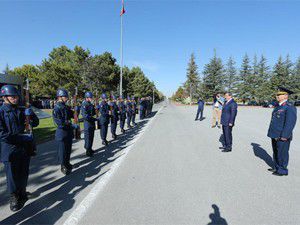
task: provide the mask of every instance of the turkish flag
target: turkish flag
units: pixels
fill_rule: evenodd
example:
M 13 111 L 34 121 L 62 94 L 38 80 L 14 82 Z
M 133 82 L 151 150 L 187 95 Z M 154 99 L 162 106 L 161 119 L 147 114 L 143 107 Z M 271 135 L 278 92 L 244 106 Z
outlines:
M 120 16 L 123 16 L 121 15 L 125 14 L 124 0 L 122 0 L 122 7 Z

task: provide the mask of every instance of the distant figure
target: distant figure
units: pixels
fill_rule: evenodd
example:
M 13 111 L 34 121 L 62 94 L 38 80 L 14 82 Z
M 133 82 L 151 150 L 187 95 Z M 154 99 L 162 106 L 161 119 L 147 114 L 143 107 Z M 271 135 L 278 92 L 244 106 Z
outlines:
M 200 122 L 203 118 L 204 103 L 204 102 L 200 97 L 197 104 L 198 104 L 197 114 L 196 115 L 195 121 L 198 120 L 199 116 L 200 113 Z
M 288 175 L 288 169 L 287 169 L 289 158 L 289 151 L 290 143 L 293 137 L 293 130 L 295 126 L 297 118 L 297 110 L 292 104 L 288 102 L 289 95 L 294 93 L 293 92 L 285 88 L 280 87 L 276 97 L 279 104 L 272 112 L 272 117 L 269 128 L 267 136 L 272 139 L 273 157 L 275 168 L 270 168 L 269 171 L 273 172 L 273 175 L 280 176 Z
M 216 94 L 214 98 L 213 105 L 213 113 L 212 128 L 215 128 L 216 126 L 216 121 L 217 123 L 218 128 L 221 128 L 221 117 L 222 109 L 224 102 L 224 98 L 222 98 L 220 94 Z
M 221 217 L 220 213 L 219 208 L 217 205 L 213 204 L 212 207 L 214 209 L 214 213 L 210 214 L 209 217 L 211 220 L 211 222 L 207 224 L 209 225 L 226 225 L 228 224 L 226 220 L 225 219 Z
M 237 114 L 237 104 L 232 97 L 232 93 L 229 92 L 225 94 L 226 101 L 223 106 L 221 118 L 221 122 L 223 131 L 224 141 L 224 146 L 220 148 L 224 150 L 221 152 L 228 152 L 232 151 L 232 130 L 235 123 L 235 119 Z

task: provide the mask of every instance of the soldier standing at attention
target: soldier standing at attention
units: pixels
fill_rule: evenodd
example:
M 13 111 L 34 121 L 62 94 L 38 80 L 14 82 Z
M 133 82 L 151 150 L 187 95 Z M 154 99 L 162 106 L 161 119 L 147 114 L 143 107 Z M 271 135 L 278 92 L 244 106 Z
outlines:
M 145 99 L 143 96 L 139 102 L 140 108 L 139 107 L 140 115 L 140 120 L 143 120 L 145 117 Z
M 109 106 L 107 102 L 107 98 L 106 94 L 102 94 L 102 102 L 101 102 L 99 107 L 100 117 L 99 119 L 100 123 L 100 132 L 103 146 L 104 145 L 108 145 L 108 141 L 106 140 L 107 136 L 109 121 L 110 115 L 110 111 Z
M 133 108 L 130 97 L 128 95 L 126 104 L 127 118 L 127 127 L 128 129 L 133 127 L 130 125 L 131 123 L 133 112 Z
M 117 127 L 117 125 L 119 118 L 118 111 L 118 107 L 116 103 L 116 97 L 114 96 L 112 96 L 112 99 L 110 103 L 111 113 L 111 131 L 112 137 L 114 140 L 117 139 L 116 131 Z
M 10 194 L 10 207 L 11 211 L 15 211 L 20 210 L 28 199 L 26 189 L 29 174 L 30 156 L 27 151 L 27 147 L 31 145 L 33 141 L 33 137 L 32 134 L 24 134 L 25 126 L 25 119 L 27 115 L 31 117 L 30 123 L 32 127 L 38 126 L 39 120 L 30 107 L 25 109 L 19 108 L 19 96 L 18 91 L 13 85 L 4 85 L 1 89 L 0 95 L 4 101 L 0 109 L 0 123 L 1 157 L 1 162 L 3 162 L 7 181 L 7 187 Z
M 84 138 L 85 142 L 84 147 L 86 150 L 86 155 L 90 157 L 92 157 L 94 153 L 94 151 L 92 149 L 94 137 L 95 127 L 95 123 L 97 120 L 97 119 L 93 117 L 97 114 L 96 113 L 94 105 L 92 104 L 93 96 L 92 92 L 86 92 L 85 95 L 85 99 L 82 104 L 81 108 L 81 112 L 84 122 Z
M 137 112 L 138 114 L 137 104 L 134 97 L 132 97 L 132 105 L 133 109 L 132 120 L 132 124 L 135 126 L 136 125 L 135 120 Z
M 74 113 L 69 106 L 66 105 L 67 101 L 68 101 L 69 97 L 67 90 L 63 88 L 57 89 L 57 103 L 55 106 L 52 114 L 54 122 L 57 126 L 55 135 L 55 139 L 58 143 L 58 159 L 61 166 L 61 172 L 66 175 L 70 174 L 74 166 L 70 162 L 70 157 L 72 149 L 72 141 L 74 137 L 74 133 L 73 130 L 80 127 L 76 124 L 72 124 L 71 120 L 74 116 Z
M 126 119 L 126 107 L 123 100 L 123 96 L 120 96 L 119 99 L 118 107 L 119 111 L 120 119 L 120 124 L 121 132 L 124 133 L 125 133 L 124 127 Z
M 273 154 L 274 168 L 270 168 L 269 171 L 273 172 L 273 175 L 280 176 L 288 176 L 288 169 L 287 169 L 289 158 L 289 149 L 293 136 L 293 130 L 295 126 L 297 118 L 297 110 L 292 104 L 288 102 L 289 95 L 294 93 L 286 88 L 280 87 L 276 97 L 279 104 L 272 112 L 272 117 L 269 128 L 267 136 L 271 138 L 272 142 Z

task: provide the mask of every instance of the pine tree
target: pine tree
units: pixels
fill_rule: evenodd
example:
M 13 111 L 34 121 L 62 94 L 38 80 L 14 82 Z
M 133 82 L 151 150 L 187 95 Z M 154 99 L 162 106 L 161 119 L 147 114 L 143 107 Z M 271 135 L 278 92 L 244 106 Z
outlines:
M 237 71 L 235 67 L 235 62 L 233 58 L 231 56 L 228 60 L 227 64 L 225 78 L 226 76 L 225 83 L 225 90 L 230 92 L 234 92 L 236 91 L 237 79 Z
M 270 80 L 270 89 L 273 93 L 277 90 L 279 86 L 287 87 L 289 81 L 287 80 L 289 79 L 287 71 L 287 67 L 281 56 L 280 56 L 277 62 L 274 66 L 272 76 Z
M 262 103 L 264 101 L 270 100 L 272 99 L 271 94 L 269 82 L 270 76 L 269 67 L 267 64 L 267 59 L 262 55 L 260 60 L 258 64 L 258 70 L 257 83 L 257 87 L 255 93 L 256 98 L 258 102 Z
M 299 57 L 296 62 L 295 65 L 291 79 L 291 84 L 292 82 L 291 87 L 292 91 L 296 92 L 295 93 L 295 96 L 297 96 L 299 100 L 300 90 L 300 57 Z
M 250 96 L 253 94 L 251 94 L 253 89 L 252 87 L 253 83 L 251 82 L 252 80 L 252 68 L 250 64 L 250 60 L 247 54 L 245 54 L 241 67 L 239 77 L 240 83 L 239 81 L 238 90 L 238 96 L 244 103 L 246 100 L 250 100 L 253 96 Z
M 199 80 L 198 67 L 195 61 L 195 57 L 194 54 L 191 54 L 191 56 L 190 60 L 188 64 L 187 72 L 186 77 L 187 75 L 187 79 L 184 85 L 186 91 L 189 95 L 191 99 L 191 101 L 192 103 L 192 99 L 195 97 L 198 85 L 199 85 Z
M 217 57 L 216 52 L 215 52 L 214 56 L 210 61 L 209 63 L 205 65 L 203 73 L 204 77 L 203 78 L 203 90 L 206 95 L 205 98 L 207 99 L 211 98 L 217 93 L 223 92 L 224 90 L 224 82 L 225 72 L 223 64 L 221 58 Z

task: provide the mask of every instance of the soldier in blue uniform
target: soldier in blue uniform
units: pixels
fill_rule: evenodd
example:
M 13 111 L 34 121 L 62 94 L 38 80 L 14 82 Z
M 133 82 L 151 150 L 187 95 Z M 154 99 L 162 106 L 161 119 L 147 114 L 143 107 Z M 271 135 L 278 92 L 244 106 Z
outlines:
M 82 104 L 81 108 L 81 112 L 84 122 L 84 137 L 85 143 L 84 147 L 86 150 L 86 155 L 90 157 L 92 157 L 94 153 L 94 150 L 92 150 L 93 142 L 94 138 L 95 126 L 95 122 L 98 120 L 94 117 L 96 114 L 96 113 L 94 105 L 92 102 L 93 100 L 93 96 L 92 92 L 86 92 L 85 95 L 85 99 Z
M 297 114 L 296 109 L 292 104 L 288 102 L 288 98 L 290 94 L 294 93 L 286 88 L 280 87 L 276 97 L 279 104 L 272 112 L 272 117 L 269 128 L 267 136 L 271 138 L 272 142 L 273 154 L 274 168 L 270 168 L 269 171 L 273 172 L 273 175 L 280 176 L 288 175 L 288 169 L 287 169 L 289 158 L 289 151 L 290 143 L 293 137 L 293 130 L 295 126 L 297 118 Z
M 127 119 L 127 126 L 128 130 L 130 128 L 132 128 L 131 123 L 133 111 L 133 107 L 131 101 L 131 99 L 128 95 L 126 103 Z
M 140 120 L 143 120 L 145 117 L 145 109 L 146 111 L 145 99 L 146 98 L 142 97 L 139 102 L 140 108 L 139 107 L 140 115 Z
M 15 211 L 20 210 L 28 199 L 26 189 L 29 173 L 30 155 L 27 148 L 33 143 L 33 135 L 24 133 L 25 127 L 25 120 L 26 116 L 30 116 L 31 120 L 30 123 L 32 127 L 38 126 L 39 120 L 33 112 L 31 108 L 23 109 L 19 107 L 19 94 L 17 89 L 11 85 L 4 85 L 1 89 L 0 96 L 3 98 L 4 102 L 0 108 L 0 124 L 1 156 L 1 160 L 4 164 L 4 168 L 6 173 L 7 187 L 10 194 L 10 210 Z
M 115 96 L 112 96 L 112 99 L 110 103 L 111 115 L 111 131 L 112 137 L 114 140 L 117 139 L 116 131 L 117 127 L 117 125 L 119 118 L 118 111 L 119 111 L 118 107 L 116 103 L 116 99 L 117 100 Z
M 204 102 L 200 97 L 197 104 L 198 104 L 198 107 L 196 116 L 195 121 L 199 119 L 199 113 L 200 115 L 200 122 L 203 118 L 204 103 Z
M 107 136 L 109 122 L 110 114 L 110 110 L 109 106 L 107 102 L 107 98 L 106 94 L 102 94 L 101 99 L 102 97 L 102 101 L 99 106 L 100 118 L 99 117 L 100 127 L 100 132 L 103 146 L 104 145 L 108 145 L 108 141 L 106 140 Z
M 119 99 L 118 106 L 120 118 L 120 124 L 121 132 L 124 133 L 125 133 L 124 124 L 125 126 L 126 116 L 126 107 L 123 100 L 123 96 L 120 96 Z
M 55 139 L 58 143 L 58 159 L 61 166 L 61 172 L 65 175 L 70 174 L 74 166 L 70 163 L 70 159 L 72 148 L 72 141 L 74 137 L 74 129 L 78 129 L 78 124 L 72 124 L 71 120 L 74 116 L 74 112 L 71 110 L 70 106 L 66 105 L 69 98 L 69 95 L 66 89 L 61 88 L 57 90 L 57 102 L 53 110 L 52 114 L 54 122 L 57 126 L 55 135 Z
M 133 113 L 133 107 L 132 102 L 130 97 L 128 95 L 126 103 L 127 119 L 127 128 L 132 128 L 131 124 Z
M 137 107 L 137 104 L 134 97 L 132 97 L 132 106 L 133 110 L 132 119 L 132 123 L 135 127 L 136 124 L 135 120 L 136 118 L 136 114 L 138 113 L 137 109 L 138 111 Z

